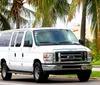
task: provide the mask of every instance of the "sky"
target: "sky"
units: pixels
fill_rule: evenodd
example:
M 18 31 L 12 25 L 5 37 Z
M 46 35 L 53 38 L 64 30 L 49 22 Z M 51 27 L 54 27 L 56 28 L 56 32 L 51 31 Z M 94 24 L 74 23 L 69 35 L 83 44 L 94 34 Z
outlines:
M 56 27 L 64 27 L 69 29 L 72 29 L 74 24 L 75 25 L 75 24 L 81 24 L 81 18 L 82 18 L 81 8 L 80 11 L 77 11 L 77 13 L 76 13 L 75 17 L 72 20 L 71 22 L 67 22 L 67 20 L 66 20 L 66 23 L 62 22 L 60 19 L 57 20 L 57 24 L 56 24 Z M 66 19 L 67 19 L 67 18 Z
M 74 18 L 73 18 L 71 22 L 67 22 L 67 21 L 66 19 L 66 23 L 62 22 L 59 18 L 57 21 L 56 27 L 62 27 L 70 29 L 74 28 L 73 27 L 73 25 L 77 24 L 81 24 L 82 12 L 81 7 L 80 10 L 76 12 L 76 14 Z M 68 1 L 70 4 L 72 0 L 68 0 Z
M 75 26 L 75 25 L 81 25 L 81 19 L 82 19 L 82 5 L 78 11 L 77 10 L 75 15 L 71 22 L 67 22 L 67 20 L 66 20 L 66 23 L 63 22 L 60 20 L 59 19 L 57 20 L 57 24 L 56 25 L 57 27 L 64 27 L 69 29 L 72 29 L 74 25 Z M 89 20 L 90 18 L 86 17 L 86 27 L 90 28 L 90 20 Z M 66 19 L 67 19 L 67 18 Z

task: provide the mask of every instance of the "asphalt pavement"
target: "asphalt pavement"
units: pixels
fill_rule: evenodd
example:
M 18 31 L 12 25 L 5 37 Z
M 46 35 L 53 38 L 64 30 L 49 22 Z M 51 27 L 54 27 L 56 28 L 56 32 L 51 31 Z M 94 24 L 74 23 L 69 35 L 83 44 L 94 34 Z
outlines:
M 39 84 L 46 85 L 100 85 L 100 80 L 96 79 L 92 79 L 90 78 L 88 82 L 79 82 L 78 78 L 76 77 L 69 77 L 65 76 L 61 75 L 63 76 L 59 75 L 53 76 L 52 75 L 48 78 L 49 79 L 42 83 L 36 83 L 34 80 L 33 76 L 31 75 L 13 75 L 11 80 L 7 81 L 3 81 L 0 75 L 0 85 L 41 85 Z
M 18 74 L 18 75 L 13 74 L 12 79 L 9 81 L 3 81 L 0 75 L 0 85 L 38 85 L 42 84 L 43 85 L 50 85 L 48 84 L 55 85 L 100 85 L 100 79 L 98 78 L 90 78 L 88 82 L 79 82 L 78 78 L 76 77 L 71 76 L 73 77 L 71 77 L 67 76 L 69 77 L 61 75 L 55 75 L 57 76 L 53 75 L 50 75 L 49 79 L 45 82 L 43 83 L 36 83 L 34 80 L 33 76 L 31 75 L 22 75 Z M 91 70 L 96 71 L 100 71 L 100 66 L 93 66 L 93 69 Z

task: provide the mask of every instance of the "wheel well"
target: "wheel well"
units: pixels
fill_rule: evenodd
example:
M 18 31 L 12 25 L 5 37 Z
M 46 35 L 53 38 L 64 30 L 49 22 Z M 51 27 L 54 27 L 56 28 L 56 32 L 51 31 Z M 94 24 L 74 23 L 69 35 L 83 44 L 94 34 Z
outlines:
M 5 59 L 1 59 L 1 67 L 4 61 L 5 62 L 6 62 Z
M 41 65 L 41 63 L 39 59 L 35 59 L 33 65 L 34 66 L 36 62 L 39 62 Z

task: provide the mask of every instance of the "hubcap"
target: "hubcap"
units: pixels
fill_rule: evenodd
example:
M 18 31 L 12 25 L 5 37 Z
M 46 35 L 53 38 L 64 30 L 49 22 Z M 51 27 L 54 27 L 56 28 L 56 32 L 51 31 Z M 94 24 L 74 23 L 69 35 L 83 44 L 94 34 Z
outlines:
M 6 75 L 6 69 L 7 68 L 3 67 L 2 72 L 3 77 L 7 76 Z
M 37 65 L 35 68 L 35 77 L 37 81 L 39 78 L 40 69 L 39 69 Z

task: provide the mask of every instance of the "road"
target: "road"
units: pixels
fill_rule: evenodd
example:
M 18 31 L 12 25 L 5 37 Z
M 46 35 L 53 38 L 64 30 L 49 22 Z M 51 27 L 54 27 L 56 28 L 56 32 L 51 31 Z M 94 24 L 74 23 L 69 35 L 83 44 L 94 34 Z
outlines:
M 49 85 L 47 84 L 54 85 L 62 85 L 60 84 L 64 85 L 68 84 L 66 85 L 100 85 L 100 79 L 95 78 L 91 78 L 88 82 L 79 82 L 78 78 L 76 77 L 77 78 L 73 77 L 70 77 L 70 78 L 66 76 L 50 76 L 48 80 L 44 83 L 36 83 L 34 80 L 32 75 L 13 75 L 12 79 L 9 81 L 3 81 L 1 77 L 1 73 L 0 76 L 0 85 L 41 85 L 39 84 L 45 85 Z M 94 66 L 92 70 L 95 71 L 100 71 L 100 65 L 99 67 L 95 66 Z
M 46 83 L 36 83 L 33 78 L 32 76 L 26 75 L 13 75 L 12 79 L 9 81 L 4 81 L 1 79 L 1 75 L 0 78 L 0 85 L 41 85 L 39 84 L 46 85 L 100 85 L 100 80 L 98 79 L 91 79 L 87 82 L 78 82 L 80 81 L 76 78 L 70 77 L 72 78 L 70 78 L 66 76 L 67 77 L 63 76 L 50 76 L 48 80 L 46 81 L 44 82 Z

